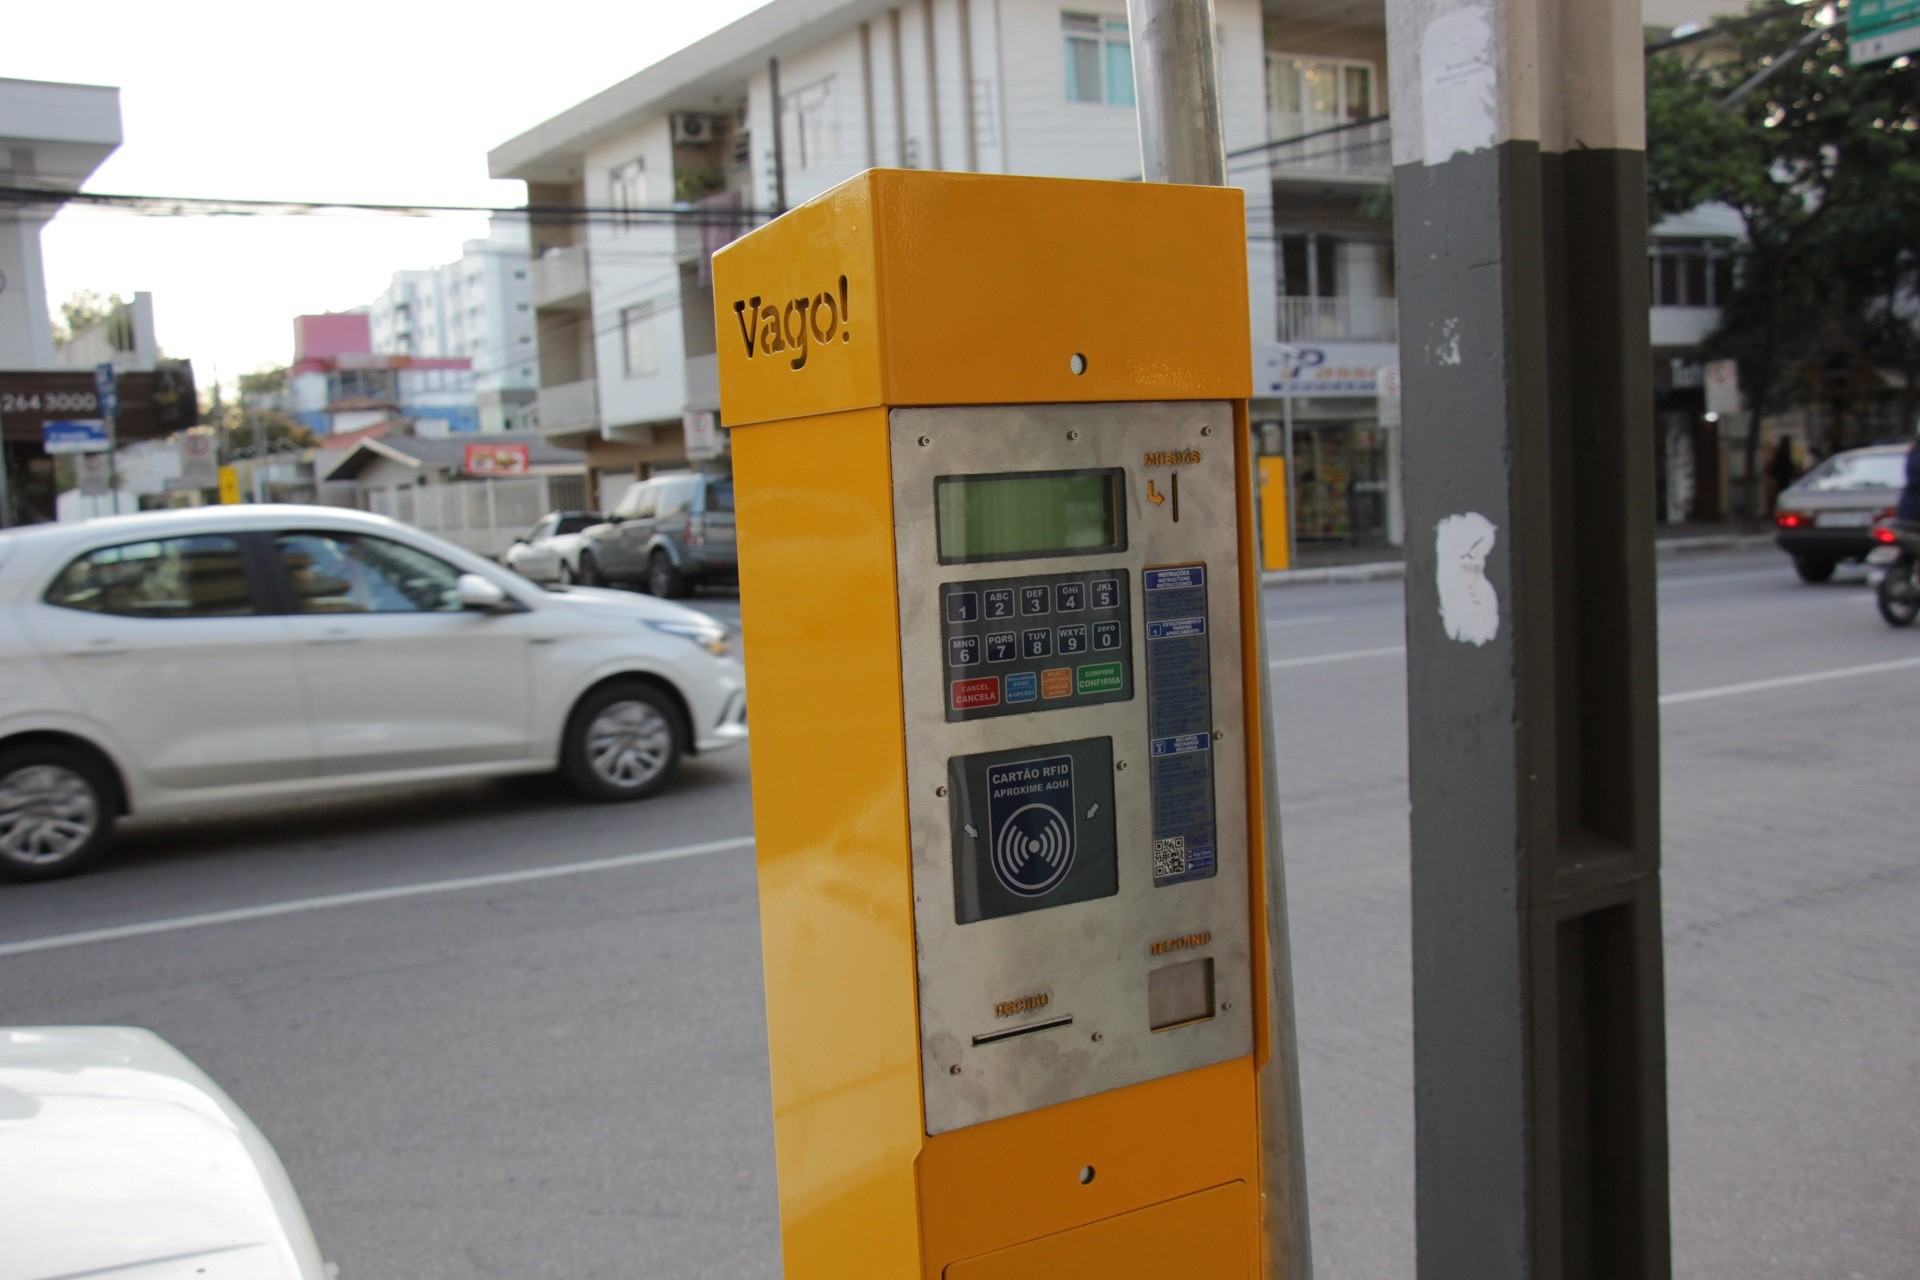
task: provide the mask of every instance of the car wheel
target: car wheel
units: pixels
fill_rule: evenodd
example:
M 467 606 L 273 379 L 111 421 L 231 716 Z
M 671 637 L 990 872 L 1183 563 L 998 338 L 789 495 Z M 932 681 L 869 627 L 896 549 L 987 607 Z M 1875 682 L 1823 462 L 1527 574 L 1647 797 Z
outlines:
M 678 598 L 686 593 L 684 577 L 665 551 L 655 550 L 649 560 L 647 586 L 652 595 L 662 598 Z
M 579 581 L 582 585 L 595 586 L 606 586 L 606 580 L 600 570 L 596 559 L 591 552 L 583 551 L 579 558 Z
M 1799 577 L 1806 583 L 1815 584 L 1830 581 L 1835 571 L 1838 562 L 1832 558 L 1801 555 L 1794 557 L 1794 564 Z
M 108 843 L 115 816 L 114 789 L 102 765 L 84 752 L 56 745 L 30 745 L 0 753 L 0 879 L 19 881 L 43 880 L 74 874 L 94 860 Z
M 668 696 L 653 686 L 638 683 L 620 683 L 603 688 L 582 701 L 570 718 L 562 766 L 566 779 L 586 798 L 603 802 L 634 800 L 654 793 L 671 775 L 682 757 L 687 734 L 679 712 Z

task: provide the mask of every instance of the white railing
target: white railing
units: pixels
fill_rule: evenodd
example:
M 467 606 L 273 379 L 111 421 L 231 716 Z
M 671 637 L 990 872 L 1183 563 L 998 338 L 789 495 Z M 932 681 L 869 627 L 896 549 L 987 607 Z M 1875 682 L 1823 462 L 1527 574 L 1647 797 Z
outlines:
M 544 435 L 578 432 L 582 430 L 597 430 L 599 426 L 599 413 L 596 381 L 592 378 L 579 381 L 542 387 L 538 390 L 536 407 L 539 431 Z
M 1392 298 L 1332 297 L 1322 298 L 1284 296 L 1279 298 L 1278 335 L 1281 341 L 1397 341 L 1397 301 Z
M 469 480 L 430 485 L 368 488 L 363 491 L 364 509 L 418 527 L 482 555 L 497 557 L 547 512 L 585 508 L 586 479 L 582 474 Z
M 1384 118 L 1352 123 L 1306 113 L 1269 111 L 1270 167 L 1276 177 L 1294 176 L 1362 181 L 1387 181 L 1391 176 L 1391 122 Z
M 551 307 L 574 301 L 585 304 L 589 290 L 589 276 L 586 249 L 582 246 L 547 247 L 532 263 L 530 284 L 533 304 L 536 308 Z

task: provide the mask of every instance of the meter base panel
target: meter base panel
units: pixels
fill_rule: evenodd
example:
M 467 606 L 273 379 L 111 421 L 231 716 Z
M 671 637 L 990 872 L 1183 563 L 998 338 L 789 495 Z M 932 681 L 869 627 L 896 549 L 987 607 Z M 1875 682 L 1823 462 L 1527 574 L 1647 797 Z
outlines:
M 1254 1013 L 1242 686 L 1239 545 L 1236 471 L 1231 405 L 1202 401 L 890 410 L 890 432 L 926 1132 L 934 1135 L 1252 1054 Z M 1029 559 L 941 564 L 935 493 L 958 477 L 1016 471 L 1053 475 L 1115 474 L 1117 541 L 1085 550 L 1050 549 Z M 1081 684 L 983 716 L 956 718 L 956 674 L 990 669 L 984 637 L 1030 622 L 1056 645 L 1064 628 L 1089 627 L 1087 650 L 1034 655 L 1035 664 L 1087 662 L 1094 619 L 1125 627 L 1105 653 L 1117 671 L 1087 697 Z M 1155 972 L 1207 960 L 1208 979 L 1174 984 L 1187 1017 L 1157 1017 Z M 1090 778 L 1095 756 L 1113 762 L 1110 777 Z

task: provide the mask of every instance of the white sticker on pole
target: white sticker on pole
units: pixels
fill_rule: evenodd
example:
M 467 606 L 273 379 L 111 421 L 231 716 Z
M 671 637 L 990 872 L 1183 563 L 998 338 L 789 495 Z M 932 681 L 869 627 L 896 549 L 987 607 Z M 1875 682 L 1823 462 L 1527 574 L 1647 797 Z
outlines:
M 1445 517 L 1436 528 L 1436 581 L 1442 625 L 1450 639 L 1481 647 L 1496 638 L 1499 630 L 1499 603 L 1497 593 L 1484 572 L 1498 533 L 1492 522 L 1476 511 Z
M 1420 61 L 1424 164 L 1439 165 L 1457 154 L 1489 149 L 1495 144 L 1497 119 L 1497 86 L 1494 31 L 1489 8 L 1471 4 L 1433 20 L 1422 33 Z

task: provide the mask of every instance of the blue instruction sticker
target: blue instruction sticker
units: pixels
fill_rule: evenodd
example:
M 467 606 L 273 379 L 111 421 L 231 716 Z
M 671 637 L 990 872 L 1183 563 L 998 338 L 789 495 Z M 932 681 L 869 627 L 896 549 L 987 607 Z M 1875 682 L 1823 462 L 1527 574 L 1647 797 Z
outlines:
M 1205 566 L 1193 565 L 1144 570 L 1142 574 L 1147 643 L 1146 682 L 1149 725 L 1153 856 L 1152 870 L 1155 887 L 1214 876 L 1217 871 L 1215 804 L 1213 771 L 1210 657 Z

